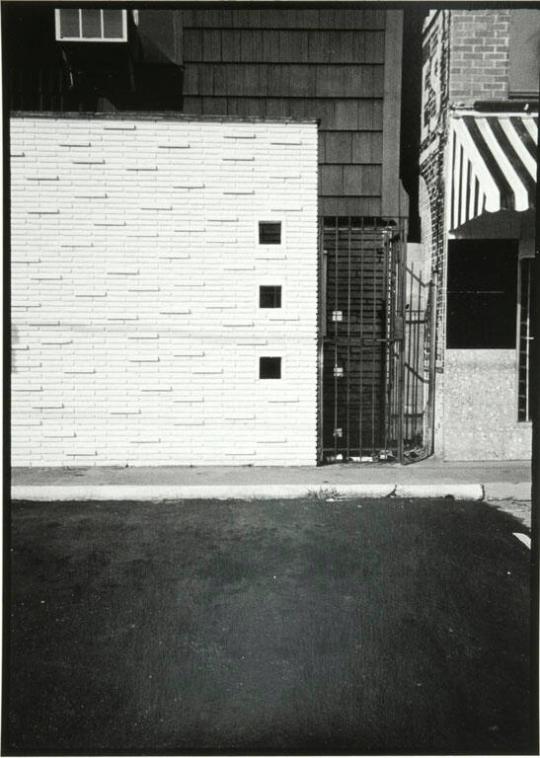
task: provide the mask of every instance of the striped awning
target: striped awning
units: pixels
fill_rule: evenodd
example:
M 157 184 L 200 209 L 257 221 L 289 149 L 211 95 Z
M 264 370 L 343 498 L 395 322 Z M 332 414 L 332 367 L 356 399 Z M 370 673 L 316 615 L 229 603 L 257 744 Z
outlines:
M 451 167 L 450 190 L 449 229 L 454 229 L 485 212 L 495 212 L 501 210 L 523 211 L 535 205 L 536 185 L 536 152 L 538 136 L 538 114 L 510 113 L 484 114 L 468 112 L 453 112 L 451 119 L 450 140 L 449 146 Z

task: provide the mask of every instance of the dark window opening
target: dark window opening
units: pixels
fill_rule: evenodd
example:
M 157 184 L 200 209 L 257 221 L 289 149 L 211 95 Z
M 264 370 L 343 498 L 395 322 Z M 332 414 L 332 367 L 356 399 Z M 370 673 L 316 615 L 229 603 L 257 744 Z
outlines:
M 259 366 L 259 379 L 281 379 L 281 357 L 260 357 Z
M 533 259 L 523 259 L 520 263 L 520 286 L 519 309 L 519 340 L 518 373 L 518 421 L 531 421 L 531 416 L 529 390 L 531 336 L 531 307 L 532 303 Z
M 259 291 L 259 308 L 281 308 L 281 286 L 260 286 Z
M 281 222 L 259 222 L 259 244 L 263 244 L 268 245 L 273 244 L 277 245 L 281 244 Z
M 453 240 L 449 241 L 447 291 L 447 347 L 455 349 L 513 349 L 516 344 L 517 257 L 518 253 L 518 240 Z

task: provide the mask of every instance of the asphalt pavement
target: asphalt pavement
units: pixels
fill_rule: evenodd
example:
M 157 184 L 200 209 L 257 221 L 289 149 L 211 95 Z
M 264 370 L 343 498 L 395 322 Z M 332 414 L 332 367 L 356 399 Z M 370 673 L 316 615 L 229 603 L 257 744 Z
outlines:
M 530 631 L 531 555 L 520 520 L 485 502 L 441 499 L 344 499 L 331 494 L 324 498 L 261 500 L 130 502 L 13 502 L 11 511 L 5 652 L 3 755 L 93 755 L 420 754 L 537 754 L 538 747 L 533 714 Z

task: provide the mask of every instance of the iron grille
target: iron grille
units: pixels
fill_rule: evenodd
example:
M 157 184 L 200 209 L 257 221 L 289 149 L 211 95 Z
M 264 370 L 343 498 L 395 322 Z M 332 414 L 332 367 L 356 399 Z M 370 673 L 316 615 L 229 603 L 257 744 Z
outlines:
M 413 270 L 406 270 L 405 220 L 397 218 L 325 217 L 321 219 L 321 384 L 320 388 L 321 404 L 319 439 L 320 459 L 327 462 L 339 460 L 379 460 L 409 462 L 429 454 L 423 445 L 427 405 L 431 396 L 427 390 L 430 375 L 426 317 L 430 288 Z

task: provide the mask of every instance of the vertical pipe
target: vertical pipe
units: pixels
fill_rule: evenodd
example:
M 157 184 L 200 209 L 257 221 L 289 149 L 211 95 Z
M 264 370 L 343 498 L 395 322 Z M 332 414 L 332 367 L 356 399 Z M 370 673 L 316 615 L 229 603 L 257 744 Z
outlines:
M 375 454 L 375 384 L 373 374 L 373 370 L 376 363 L 374 359 L 381 344 L 376 338 L 377 314 L 378 277 L 377 264 L 377 248 L 373 245 L 371 251 L 373 254 L 373 291 L 371 320 L 372 336 L 371 374 L 370 378 L 371 390 L 371 402 L 370 406 L 371 418 L 370 430 L 371 436 L 370 444 L 371 454 Z M 383 266 L 385 266 L 385 258 L 383 258 Z M 377 235 L 375 235 L 375 246 L 377 239 Z M 387 252 L 383 246 L 384 251 Z
M 380 430 L 381 412 L 377 416 L 376 409 L 376 404 L 380 399 L 380 379 L 371 382 L 371 442 L 372 454 L 376 454 L 377 450 L 377 442 L 381 442 L 380 437 Z M 381 322 L 380 315 L 381 311 L 377 307 L 382 300 L 384 304 L 386 277 L 386 250 L 385 248 L 382 260 L 383 269 L 381 278 L 375 280 L 375 295 L 373 303 L 373 323 L 375 328 L 379 315 L 379 322 Z M 374 351 L 372 367 L 377 369 L 382 366 L 381 351 L 385 343 L 378 340 L 374 340 Z M 384 319 L 385 313 L 382 320 L 382 329 L 385 330 L 385 324 Z M 372 379 L 376 378 L 372 375 Z M 377 431 L 379 435 L 377 439 Z
M 363 218 L 359 226 L 360 230 L 359 232 L 358 247 L 360 259 L 360 300 L 359 304 L 360 314 L 359 343 L 359 363 L 358 367 L 359 375 L 358 420 L 359 446 L 359 454 L 361 457 L 364 453 L 363 442 L 363 383 L 364 361 L 364 307 L 365 303 L 364 296 L 364 235 Z
M 322 448 L 323 457 L 324 457 L 325 433 L 325 414 L 327 409 L 328 393 L 326 386 L 327 377 L 326 381 L 324 375 L 325 367 L 328 374 L 328 365 L 330 362 L 329 348 L 327 338 L 327 310 L 328 288 L 328 258 L 326 249 L 323 250 L 323 280 L 322 284 L 323 290 L 323 350 L 322 397 L 321 432 Z M 323 244 L 325 244 L 325 237 L 323 237 Z M 324 236 L 327 233 L 323 231 Z
M 414 334 L 412 356 L 413 363 L 410 381 L 412 382 L 411 392 L 411 409 L 409 439 L 414 440 L 416 436 L 416 430 L 418 414 L 419 379 L 420 375 L 419 358 L 420 332 L 420 320 L 421 308 L 420 304 L 421 292 L 421 286 L 420 279 L 416 278 L 414 284 L 415 289 L 414 294 L 414 298 L 411 298 L 414 308 L 413 315 L 414 313 L 413 335 Z
M 429 316 L 430 320 L 429 335 L 429 369 L 428 392 L 428 416 L 427 423 L 430 440 L 428 454 L 431 455 L 434 453 L 435 418 L 436 368 L 436 340 L 437 310 L 437 293 L 435 281 L 431 280 L 429 284 L 429 289 L 430 309 Z
M 323 456 L 324 438 L 323 434 L 324 416 L 324 405 L 323 401 L 324 391 L 324 347 L 325 325 L 325 286 L 324 263 L 324 241 L 323 218 L 319 216 L 318 223 L 318 274 L 319 272 L 318 291 L 319 326 L 318 333 L 318 405 L 317 409 L 318 427 L 318 432 L 317 436 L 318 442 L 317 459 L 320 464 L 323 460 Z
M 392 304 L 392 272 L 390 266 L 390 256 L 386 231 L 382 230 L 382 240 L 384 252 L 384 328 L 383 339 L 386 340 L 380 344 L 383 346 L 382 384 L 383 382 L 382 403 L 383 443 L 384 450 L 388 449 L 389 436 L 391 436 L 391 407 L 392 403 L 391 394 L 391 347 L 389 327 L 392 320 L 391 316 Z
M 346 453 L 348 459 L 351 455 L 350 446 L 350 398 L 351 366 L 351 224 L 352 219 L 349 217 L 348 230 L 348 237 L 347 242 L 348 246 L 347 255 L 347 374 L 346 397 Z
M 338 249 L 339 235 L 338 218 L 336 215 L 335 220 L 334 269 L 334 296 L 333 311 L 336 311 L 338 307 L 338 277 L 339 273 L 338 264 Z M 338 451 L 338 439 L 336 433 L 338 418 L 338 397 L 339 377 L 334 375 L 334 410 L 333 427 L 334 453 L 337 457 Z M 337 322 L 333 321 L 334 343 L 334 367 L 338 366 L 338 343 Z
M 525 309 L 526 319 L 526 338 L 525 342 L 526 360 L 525 372 L 526 382 L 526 390 L 525 397 L 526 401 L 525 410 L 525 420 L 530 421 L 530 389 L 529 385 L 530 363 L 531 331 L 531 281 L 533 269 L 531 261 L 526 261 L 527 279 L 527 292 Z
M 398 246 L 399 264 L 398 275 L 399 279 L 398 284 L 398 316 L 402 325 L 405 317 L 404 276 L 406 268 L 406 221 L 400 218 L 399 229 Z M 403 339 L 405 334 L 403 328 L 399 343 L 399 362 L 398 360 L 399 372 L 398 441 L 398 459 L 402 464 L 404 461 L 403 429 L 404 425 L 404 401 L 403 392 L 405 367 Z
M 399 410 L 399 375 L 397 371 L 399 351 L 401 347 L 399 341 L 399 333 L 397 319 L 398 313 L 399 288 L 401 284 L 399 273 L 399 260 L 400 250 L 399 245 L 395 244 L 395 236 L 390 228 L 389 233 L 389 244 L 388 248 L 390 279 L 390 299 L 391 307 L 389 316 L 388 331 L 389 342 L 388 347 L 391 362 L 389 368 L 392 373 L 391 384 L 390 427 L 393 433 L 389 442 L 395 437 L 397 441 L 398 430 L 397 421 Z
M 398 454 L 399 436 L 398 422 L 399 406 L 399 386 L 398 357 L 400 346 L 397 340 L 399 338 L 397 326 L 398 302 L 400 281 L 399 276 L 399 249 L 395 244 L 392 234 L 392 228 L 388 227 L 389 241 L 389 255 L 391 259 L 391 307 L 389 315 L 388 353 L 389 359 L 387 378 L 389 389 L 389 420 L 388 424 L 389 432 L 389 445 L 395 440 L 396 448 L 396 455 Z
M 413 294 L 414 282 L 414 268 L 412 265 L 410 269 L 406 268 L 405 275 L 405 285 L 406 303 L 409 307 L 405 309 L 404 332 L 403 331 L 404 345 L 407 355 L 405 371 L 405 425 L 404 434 L 407 439 L 409 435 L 410 411 L 412 386 L 411 369 L 414 334 L 414 298 Z
M 421 378 L 422 374 L 421 367 L 421 344 L 422 322 L 422 290 L 423 284 L 419 275 L 417 283 L 416 312 L 415 321 L 415 335 L 416 345 L 413 382 L 414 380 L 413 407 L 413 423 L 411 429 L 411 436 L 414 440 L 418 437 L 418 421 L 421 415 L 421 393 L 422 387 Z
M 415 414 L 415 435 L 421 438 L 420 431 L 420 421 L 422 417 L 423 405 L 423 386 L 422 382 L 423 374 L 423 366 L 420 364 L 423 362 L 422 343 L 423 321 L 422 300 L 422 296 L 424 284 L 420 277 L 418 284 L 417 311 L 416 338 L 416 347 L 415 370 L 416 371 L 414 404 Z
M 400 348 L 397 318 L 398 311 L 397 306 L 399 295 L 399 289 L 401 281 L 399 275 L 399 258 L 400 250 L 399 246 L 395 244 L 395 235 L 392 234 L 390 228 L 389 245 L 389 259 L 390 281 L 391 292 L 390 297 L 391 307 L 388 326 L 388 335 L 390 340 L 388 343 L 388 348 L 391 358 L 390 371 L 392 372 L 391 387 L 392 396 L 390 410 L 391 414 L 390 427 L 394 433 L 389 441 L 390 444 L 394 436 L 397 438 L 397 415 L 399 407 L 399 400 L 398 396 L 399 384 L 399 377 L 396 372 L 398 352 Z
M 421 328 L 421 301 L 422 283 L 419 276 L 416 281 L 416 291 L 414 319 L 414 349 L 413 354 L 414 358 L 412 379 L 413 383 L 412 404 L 411 429 L 410 439 L 414 439 L 417 433 L 419 409 L 420 379 L 421 375 L 420 362 L 420 346 L 421 342 L 420 338 Z
M 426 354 L 426 331 L 427 309 L 426 293 L 428 290 L 428 284 L 422 280 L 422 285 L 421 290 L 422 294 L 420 302 L 421 314 L 421 329 L 419 337 L 419 374 L 421 378 L 420 397 L 420 409 L 417 428 L 423 449 L 425 445 L 424 430 L 424 425 L 426 405 L 426 376 L 425 372 Z
M 411 335 L 410 328 L 411 324 L 410 301 L 410 289 L 413 285 L 410 269 L 405 269 L 403 286 L 405 293 L 405 307 L 409 301 L 409 309 L 404 308 L 404 318 L 402 326 L 402 336 L 403 340 L 402 347 L 404 355 L 404 378 L 403 393 L 404 415 L 404 424 L 403 433 L 405 439 L 407 437 L 408 427 L 408 415 L 407 410 L 410 400 L 410 383 L 409 370 L 411 358 Z
M 525 385 L 525 396 L 522 395 L 522 390 L 523 382 L 522 375 L 524 372 L 523 362 L 524 346 L 524 337 L 526 336 L 527 320 L 524 316 L 524 309 L 526 302 L 526 292 L 527 288 L 526 269 L 525 270 L 526 261 L 518 259 L 517 314 L 516 340 L 518 347 L 517 376 L 518 388 L 518 421 L 522 420 L 522 404 L 524 404 L 524 418 L 526 418 L 527 406 L 527 389 Z

